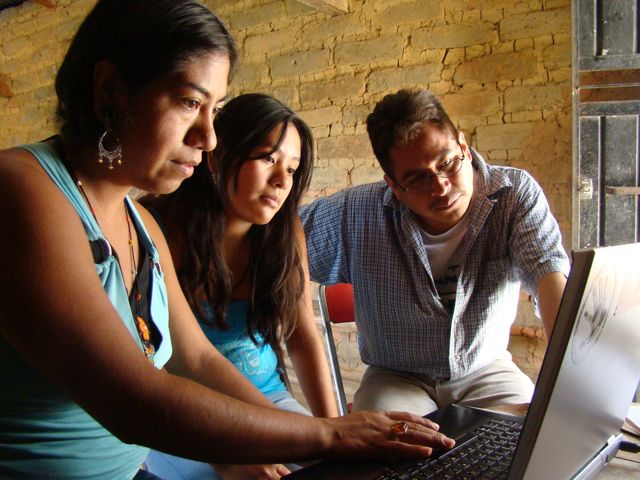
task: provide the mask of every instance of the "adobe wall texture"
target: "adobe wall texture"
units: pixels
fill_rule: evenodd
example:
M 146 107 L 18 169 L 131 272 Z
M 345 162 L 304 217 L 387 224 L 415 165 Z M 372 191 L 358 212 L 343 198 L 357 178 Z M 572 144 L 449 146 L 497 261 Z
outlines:
M 379 180 L 381 176 L 369 144 L 364 123 L 366 116 L 383 96 L 404 87 L 427 87 L 439 95 L 451 116 L 474 146 L 491 162 L 526 168 L 538 179 L 547 194 L 567 240 L 570 232 L 571 120 L 571 17 L 569 0 L 453 0 L 445 1 L 383 0 L 369 1 L 349 1 L 349 12 L 331 16 L 304 6 L 297 1 L 273 2 L 210 2 L 229 23 L 241 47 L 243 62 L 232 85 L 232 92 L 266 91 L 279 97 L 301 113 L 313 128 L 316 137 L 318 161 L 309 197 L 332 193 L 344 187 Z
M 457 126 L 463 130 L 468 140 L 489 162 L 526 168 L 541 184 L 561 227 L 567 249 L 570 245 L 571 219 L 571 0 L 348 0 L 346 12 L 328 12 L 294 0 L 209 0 L 202 2 L 218 12 L 234 33 L 241 51 L 241 65 L 230 87 L 231 95 L 254 90 L 270 93 L 291 105 L 310 123 L 316 139 L 317 163 L 308 200 L 350 186 L 382 179 L 369 144 L 364 123 L 367 114 L 384 95 L 405 87 L 427 87 L 439 95 Z M 52 9 L 32 1 L 0 12 L 0 148 L 44 138 L 56 132 L 53 80 L 70 39 L 95 0 L 51 0 Z M 538 322 L 532 317 L 528 303 L 522 302 L 522 312 L 513 331 L 512 353 L 520 365 L 534 378 L 545 347 Z M 345 363 L 360 372 L 352 330 L 342 336 L 353 353 L 345 353 Z

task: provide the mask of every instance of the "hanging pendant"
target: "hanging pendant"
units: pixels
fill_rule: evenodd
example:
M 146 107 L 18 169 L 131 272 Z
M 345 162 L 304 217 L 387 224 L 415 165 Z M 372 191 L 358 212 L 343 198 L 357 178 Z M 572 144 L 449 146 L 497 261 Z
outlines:
M 152 344 L 149 343 L 144 345 L 146 357 L 153 363 L 156 351 Z
M 137 315 L 136 315 L 135 319 L 137 324 L 139 334 L 145 342 L 149 342 L 150 338 L 150 335 L 149 330 L 145 321 L 141 316 Z

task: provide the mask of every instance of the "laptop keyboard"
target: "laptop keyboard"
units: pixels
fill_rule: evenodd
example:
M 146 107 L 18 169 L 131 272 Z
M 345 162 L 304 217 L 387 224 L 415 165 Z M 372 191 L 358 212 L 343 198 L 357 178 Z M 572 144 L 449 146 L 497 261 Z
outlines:
M 387 468 L 385 472 L 377 477 L 376 480 L 424 480 L 431 479 L 435 480 L 452 479 L 460 480 L 469 479 L 479 480 L 490 479 L 506 479 L 509 468 L 515 451 L 522 426 L 521 423 L 508 420 L 491 420 L 458 440 L 456 447 L 437 456 L 398 468 Z

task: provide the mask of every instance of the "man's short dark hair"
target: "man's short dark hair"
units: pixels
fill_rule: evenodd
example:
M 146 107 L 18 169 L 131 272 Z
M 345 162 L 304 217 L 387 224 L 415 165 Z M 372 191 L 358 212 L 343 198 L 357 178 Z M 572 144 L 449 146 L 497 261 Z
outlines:
M 371 114 L 367 118 L 367 129 L 374 153 L 379 162 L 381 167 L 386 174 L 393 177 L 393 170 L 390 155 L 390 151 L 393 147 L 405 145 L 419 135 L 422 126 L 427 123 L 435 126 L 443 131 L 448 131 L 457 137 L 457 131 L 437 96 L 425 89 L 416 90 L 401 90 L 394 94 L 386 95 L 376 106 Z

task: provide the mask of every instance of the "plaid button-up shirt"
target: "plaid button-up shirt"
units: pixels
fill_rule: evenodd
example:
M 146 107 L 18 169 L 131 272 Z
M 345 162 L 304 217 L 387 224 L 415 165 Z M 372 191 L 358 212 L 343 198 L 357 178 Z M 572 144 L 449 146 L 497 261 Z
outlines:
M 490 166 L 474 151 L 473 162 L 476 177 L 474 199 L 470 205 L 468 230 L 462 243 L 463 263 L 457 286 L 455 308 L 451 316 L 440 300 L 430 268 L 420 229 L 411 212 L 397 200 L 383 181 L 351 188 L 301 207 L 300 213 L 306 232 L 311 279 L 324 284 L 347 282 L 354 285 L 359 347 L 362 359 L 366 364 L 404 371 L 428 374 L 435 379 L 456 379 L 481 368 L 497 358 L 510 358 L 507 349 L 510 327 L 515 318 L 520 288 L 535 296 L 539 279 L 553 271 L 568 274 L 569 262 L 562 245 L 559 229 L 540 186 L 527 172 L 515 168 Z

